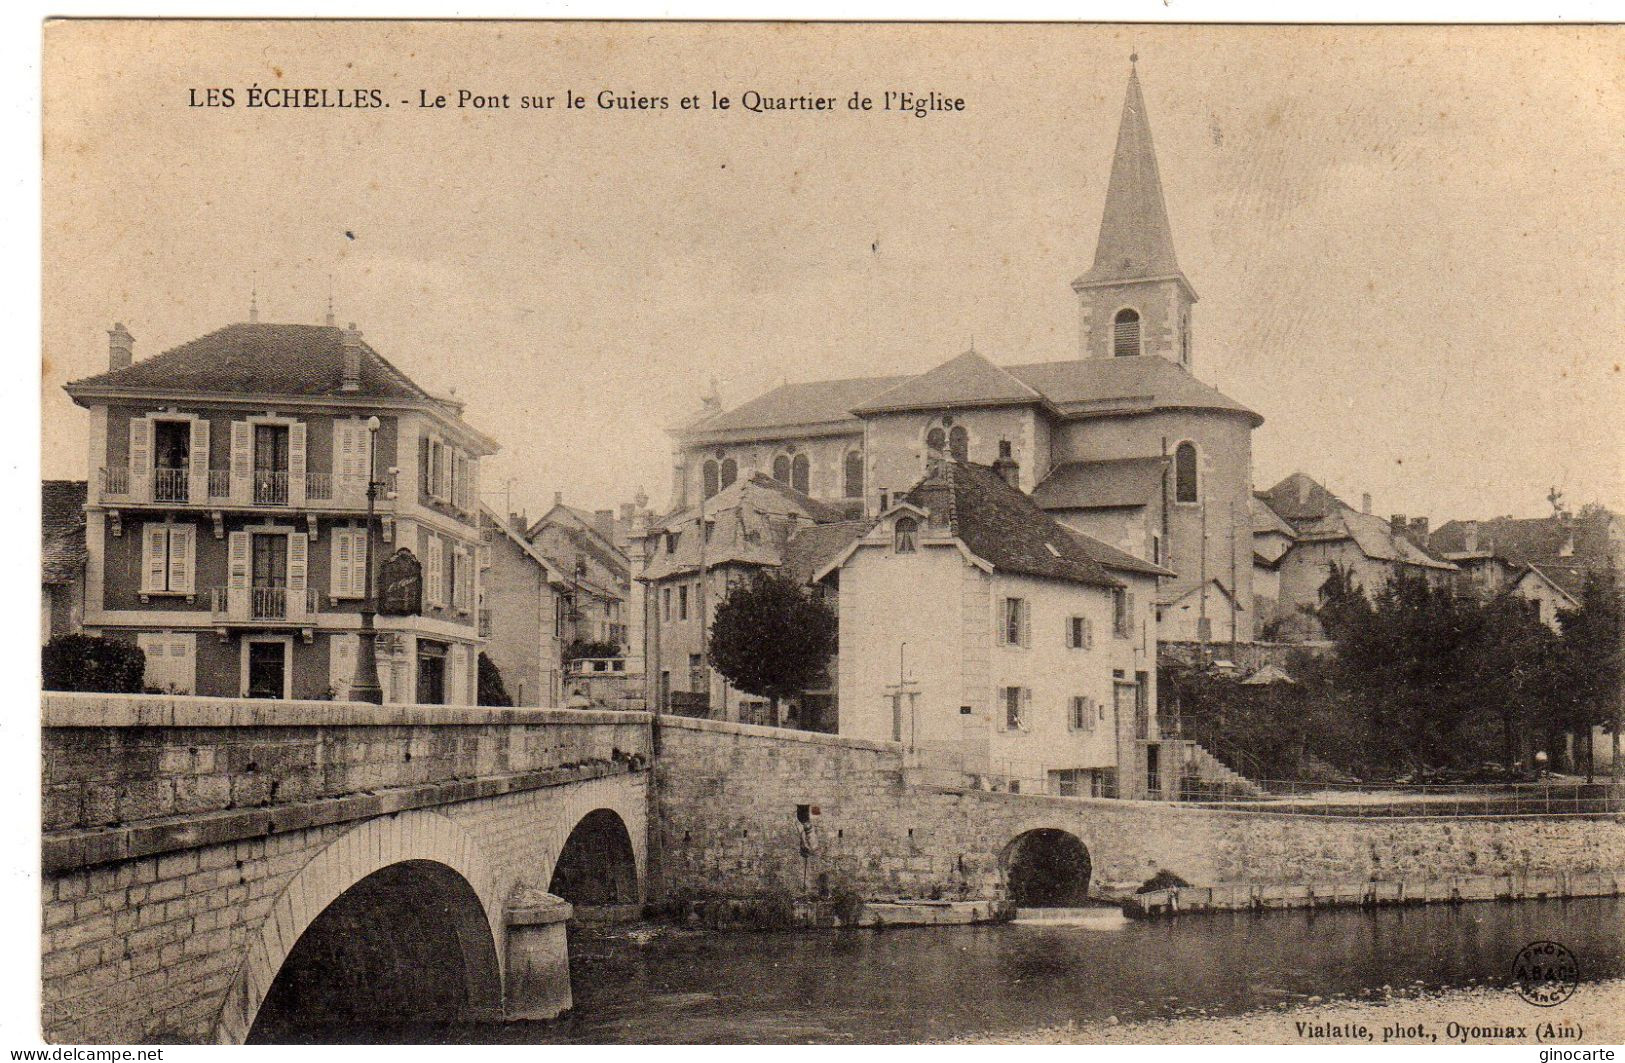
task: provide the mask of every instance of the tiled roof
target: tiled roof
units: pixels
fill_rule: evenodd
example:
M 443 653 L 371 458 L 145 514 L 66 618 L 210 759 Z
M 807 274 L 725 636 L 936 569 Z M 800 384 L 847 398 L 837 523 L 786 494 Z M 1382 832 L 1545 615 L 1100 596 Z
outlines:
M 81 575 L 86 559 L 85 529 L 86 525 L 84 510 L 87 494 L 87 481 L 46 480 L 42 484 L 42 583 L 69 583 Z
M 429 400 L 430 396 L 363 341 L 359 388 L 352 392 L 342 392 L 344 330 L 336 327 L 298 324 L 238 323 L 220 328 L 199 338 L 123 368 L 69 383 L 69 393 L 82 388 L 201 393 L 240 393 L 306 396 L 352 395 L 360 397 Z
M 826 565 L 837 557 L 854 541 L 865 533 L 872 525 L 872 521 L 855 520 L 804 527 L 793 536 L 786 545 L 781 570 L 802 582 L 808 581 Z
M 1110 574 L 1100 558 L 1106 556 L 1121 564 L 1126 558 L 1138 567 L 1145 564 L 1059 524 L 1022 492 L 1014 488 L 990 467 L 954 461 L 942 461 L 904 497 L 907 502 L 933 512 L 944 505 L 949 509 L 949 530 L 976 556 L 993 565 L 995 570 L 1106 587 L 1123 586 L 1123 582 Z
M 1044 404 L 1045 398 L 1030 386 L 974 351 L 969 351 L 920 375 L 906 379 L 852 409 L 857 416 L 873 412 L 1024 404 Z
M 1260 415 L 1199 380 L 1173 362 L 1157 355 L 1079 359 L 994 367 L 1034 391 L 1065 415 L 1167 409 L 1217 410 L 1245 415 L 1256 424 L 1263 423 Z M 852 411 L 878 403 L 886 393 L 919 377 L 894 376 L 786 384 L 711 419 L 685 427 L 680 436 L 735 432 L 765 433 L 815 425 L 841 425 L 856 434 L 862 425 Z
M 1033 491 L 1032 498 L 1041 508 L 1048 510 L 1108 508 L 1146 505 L 1155 501 L 1162 489 L 1163 474 L 1168 459 L 1158 457 L 1088 461 L 1070 462 L 1055 466 Z
M 1265 502 L 1276 515 L 1295 526 L 1301 522 L 1321 520 L 1334 515 L 1340 508 L 1347 508 L 1345 503 L 1319 483 L 1302 472 L 1294 472 L 1266 491 L 1256 493 L 1256 497 Z
M 1298 522 L 1298 542 L 1322 542 L 1352 540 L 1368 558 L 1443 570 L 1454 570 L 1458 567 L 1450 562 L 1437 559 L 1404 536 L 1395 534 L 1389 521 L 1373 514 L 1364 513 L 1339 503 L 1338 510 L 1319 520 Z
M 1556 515 L 1538 518 L 1500 517 L 1477 522 L 1477 546 L 1480 551 L 1489 551 L 1516 564 L 1540 563 L 1562 565 L 1571 563 L 1602 564 L 1610 554 L 1609 531 L 1619 518 L 1604 510 L 1583 512 L 1570 518 L 1567 523 Z M 1442 524 L 1429 538 L 1429 547 L 1436 553 L 1465 552 L 1467 521 L 1453 520 Z
M 1252 521 L 1252 531 L 1254 535 L 1274 533 L 1292 538 L 1296 535 L 1295 530 L 1288 524 L 1262 499 L 1255 496 L 1250 501 L 1250 509 Z
M 1581 565 L 1540 564 L 1528 564 L 1527 569 L 1548 580 L 1577 603 L 1582 600 L 1588 572 L 1587 566 Z
M 807 497 L 768 476 L 758 473 L 740 479 L 705 502 L 706 522 L 712 526 L 712 538 L 703 544 L 706 567 L 734 564 L 774 567 L 785 563 L 794 550 L 787 545 L 799 535 L 821 525 L 843 521 L 850 515 L 846 508 Z M 697 571 L 701 560 L 701 538 L 698 532 L 698 507 L 692 507 L 670 515 L 653 530 L 677 532 L 674 550 L 668 551 L 663 534 L 656 542 L 653 554 L 638 578 L 652 581 Z

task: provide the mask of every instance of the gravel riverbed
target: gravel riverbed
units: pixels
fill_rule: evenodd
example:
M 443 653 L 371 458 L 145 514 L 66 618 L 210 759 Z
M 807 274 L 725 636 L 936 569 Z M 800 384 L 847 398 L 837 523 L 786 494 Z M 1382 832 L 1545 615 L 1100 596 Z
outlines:
M 1299 1002 L 1287 1006 L 1227 1016 L 1185 1016 L 1128 1023 L 1109 1020 L 1041 1029 L 1021 1034 L 968 1038 L 955 1043 L 1044 1044 L 1272 1044 L 1427 1043 L 1587 1045 L 1625 1045 L 1625 979 L 1580 984 L 1570 999 L 1552 1008 L 1527 1005 L 1512 988 L 1501 986 L 1482 986 L 1434 991 L 1380 993 L 1373 998 Z

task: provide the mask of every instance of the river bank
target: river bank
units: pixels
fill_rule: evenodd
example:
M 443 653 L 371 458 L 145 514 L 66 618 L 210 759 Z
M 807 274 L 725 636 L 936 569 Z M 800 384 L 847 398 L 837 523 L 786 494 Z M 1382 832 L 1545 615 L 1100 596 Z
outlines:
M 1581 984 L 1569 1000 L 1550 1009 L 1528 1005 L 1508 986 L 1480 986 L 1432 991 L 1377 990 L 1361 998 L 1322 1001 L 1312 996 L 1305 1002 L 1225 1016 L 1188 1015 L 1122 1023 L 1109 1019 L 1050 1027 L 1018 1034 L 1000 1034 L 954 1039 L 959 1044 L 1294 1044 L 1427 1043 L 1587 1045 L 1625 1043 L 1625 978 Z

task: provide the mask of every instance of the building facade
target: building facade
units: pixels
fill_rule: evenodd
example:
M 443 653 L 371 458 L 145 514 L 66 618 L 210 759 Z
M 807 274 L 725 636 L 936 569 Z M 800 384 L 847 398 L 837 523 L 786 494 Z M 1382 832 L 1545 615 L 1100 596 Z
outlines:
M 1042 512 L 1016 484 L 1017 472 L 945 459 L 816 575 L 839 580 L 839 733 L 868 740 L 903 742 L 923 763 L 981 777 L 993 788 L 1074 796 L 1144 797 L 1163 793 L 1165 784 L 1156 716 L 1156 584 L 1170 572 L 1067 528 Z
M 1080 320 L 1076 348 L 1062 360 L 999 365 L 972 349 L 922 374 L 787 384 L 729 410 L 710 399 L 702 415 L 675 431 L 672 509 L 685 508 L 748 475 L 764 474 L 823 501 L 861 500 L 869 517 L 877 517 L 921 479 L 933 457 L 986 465 L 1002 460 L 1015 462 L 1017 486 L 1062 523 L 1174 574 L 1159 591 L 1162 638 L 1192 640 L 1214 634 L 1202 603 L 1209 593 L 1224 600 L 1222 637 L 1252 638 L 1251 435 L 1262 417 L 1196 378 L 1192 315 L 1197 294 L 1178 266 L 1139 79 L 1130 76 L 1093 265 L 1071 285 Z
M 91 485 L 86 510 L 86 630 L 137 644 L 147 653 L 147 685 L 154 689 L 217 696 L 345 699 L 353 679 L 369 549 L 365 524 L 369 447 L 376 445 L 377 555 L 421 574 L 419 609 L 413 614 L 377 617 L 379 674 L 388 702 L 474 704 L 477 652 L 479 461 L 497 445 L 463 421 L 459 402 L 429 395 L 371 348 L 355 328 L 250 322 L 225 327 L 144 361 L 133 360 L 133 337 L 119 324 L 110 333 L 109 372 L 69 384 L 65 390 L 89 415 Z
M 565 700 L 564 643 L 560 636 L 561 601 L 568 592 L 569 582 L 525 537 L 524 519 L 510 515 L 506 520 L 484 505 L 479 513 L 482 534 L 479 627 L 483 654 L 497 668 L 513 706 L 562 706 Z

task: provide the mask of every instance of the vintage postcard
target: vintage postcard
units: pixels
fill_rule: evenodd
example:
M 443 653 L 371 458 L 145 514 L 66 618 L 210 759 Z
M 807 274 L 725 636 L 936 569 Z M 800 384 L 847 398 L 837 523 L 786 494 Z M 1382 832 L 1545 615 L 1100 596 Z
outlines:
M 1618 26 L 1482 27 L 66 20 L 44 26 L 40 1038 L 53 1044 L 440 1043 L 1518 1044 L 1576 1061 L 1625 1036 L 1625 787 L 1620 756 L 1622 581 L 1625 577 L 1624 37 Z

